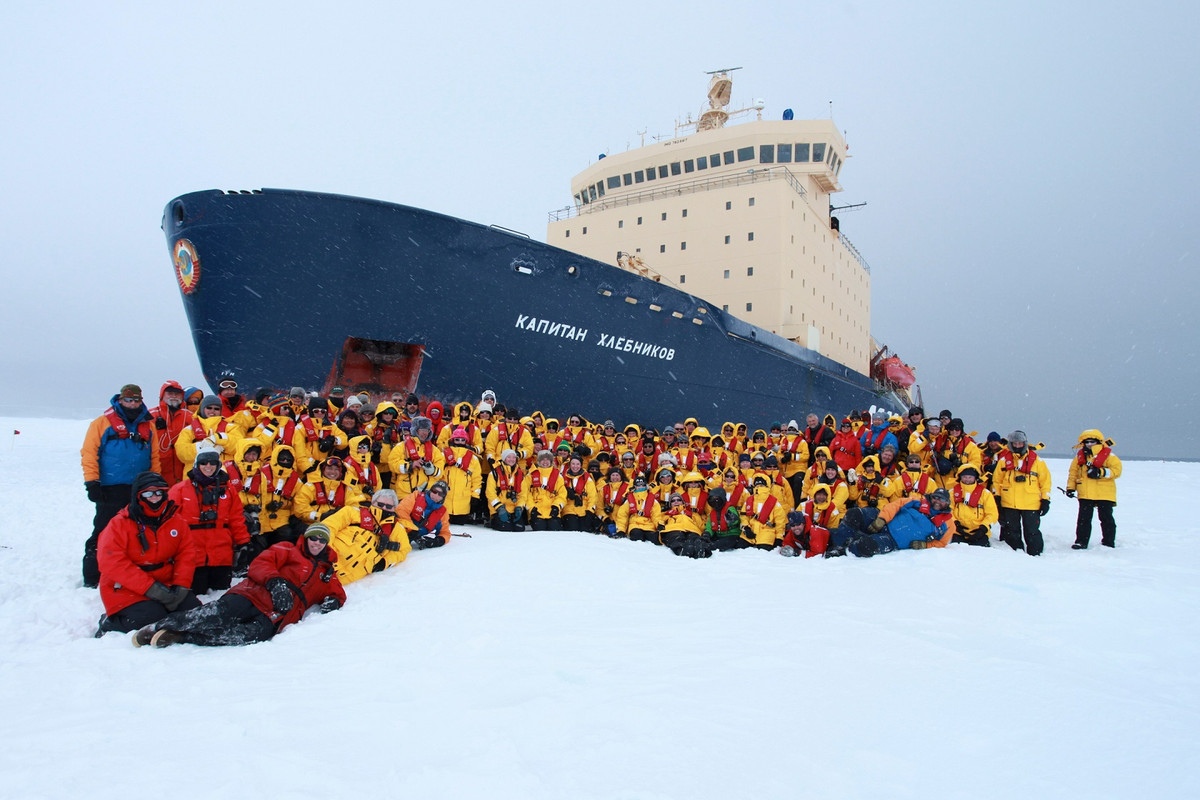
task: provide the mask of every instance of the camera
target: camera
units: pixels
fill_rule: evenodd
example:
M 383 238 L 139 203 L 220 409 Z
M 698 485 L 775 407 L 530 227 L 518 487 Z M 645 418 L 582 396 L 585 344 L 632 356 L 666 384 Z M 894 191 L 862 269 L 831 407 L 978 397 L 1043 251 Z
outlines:
M 1018 483 L 1023 483 L 1027 481 L 1027 476 L 1022 474 L 1014 476 L 1014 481 Z
M 199 522 L 213 522 L 217 520 L 218 516 L 217 510 L 208 509 L 201 512 L 199 516 Z

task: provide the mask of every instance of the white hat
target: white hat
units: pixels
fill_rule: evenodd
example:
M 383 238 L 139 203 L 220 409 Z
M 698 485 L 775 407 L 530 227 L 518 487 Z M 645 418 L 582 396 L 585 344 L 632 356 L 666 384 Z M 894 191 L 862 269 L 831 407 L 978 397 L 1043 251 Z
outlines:
M 216 453 L 219 457 L 224 451 L 224 447 L 216 444 L 207 439 L 203 439 L 196 444 L 196 453 L 193 465 L 197 463 L 201 455 L 208 453 Z

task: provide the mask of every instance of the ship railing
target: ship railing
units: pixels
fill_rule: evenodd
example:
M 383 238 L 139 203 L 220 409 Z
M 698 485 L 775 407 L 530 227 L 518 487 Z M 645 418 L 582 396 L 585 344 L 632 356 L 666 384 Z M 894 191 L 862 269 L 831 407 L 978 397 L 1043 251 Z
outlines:
M 871 269 L 868 263 L 865 259 L 849 239 L 844 234 L 839 232 L 839 237 L 842 243 L 850 254 L 854 257 L 863 269 L 870 275 Z
M 548 212 L 548 218 L 551 223 L 576 218 L 583 211 L 588 213 L 649 202 L 660 198 L 708 191 L 712 189 L 758 183 L 783 179 L 803 200 L 808 201 L 808 193 L 798 178 L 784 167 L 762 169 L 752 169 L 734 174 L 693 180 L 592 201 L 581 208 L 574 205 Z

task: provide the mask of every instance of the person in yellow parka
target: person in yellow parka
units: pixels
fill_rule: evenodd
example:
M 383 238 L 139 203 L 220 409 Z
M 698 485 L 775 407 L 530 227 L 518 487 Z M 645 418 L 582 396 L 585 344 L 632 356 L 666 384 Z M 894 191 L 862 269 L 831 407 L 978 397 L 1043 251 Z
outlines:
M 572 453 L 567 459 L 565 469 L 561 472 L 566 499 L 561 518 L 563 530 L 596 532 L 599 524 L 597 509 L 598 492 L 594 480 L 589 472 L 584 469 L 583 458 L 579 453 Z
M 990 526 L 998 521 L 999 513 L 994 497 L 980 478 L 980 470 L 971 463 L 961 464 L 957 472 L 957 484 L 950 490 L 951 506 L 957 530 L 953 537 L 953 541 L 975 546 L 990 547 Z
M 467 445 L 478 455 L 482 455 L 484 451 L 484 440 L 479 425 L 473 420 L 473 408 L 471 403 L 465 401 L 456 404 L 453 411 L 454 417 L 443 426 L 437 437 L 437 446 L 443 450 L 450 445 L 450 438 L 455 430 L 461 428 L 466 433 Z
M 627 495 L 625 502 L 615 507 L 614 520 L 616 532 L 634 541 L 645 541 L 660 544 L 658 531 L 662 524 L 663 514 L 661 505 L 650 490 L 649 483 L 643 475 L 637 475 L 632 482 L 631 488 Z
M 631 486 L 622 470 L 617 466 L 610 466 L 605 477 L 598 489 L 597 512 L 600 521 L 601 531 L 611 537 L 619 535 L 615 525 L 615 517 L 616 509 L 626 501 Z
M 198 413 L 194 415 L 189 425 L 183 428 L 175 445 L 176 456 L 185 464 L 194 464 L 197 444 L 202 441 L 208 441 L 222 453 L 232 455 L 235 451 L 236 444 L 244 438 L 239 427 L 221 416 L 221 399 L 214 395 L 206 395 L 202 401 Z
M 879 457 L 875 455 L 871 455 L 864 458 L 856 470 L 852 470 L 854 480 L 849 483 L 849 504 L 861 507 L 879 507 L 886 504 L 885 486 L 886 482 L 878 467 Z
M 517 454 L 518 462 L 523 466 L 534 452 L 533 437 L 529 430 L 521 424 L 518 411 L 514 408 L 508 408 L 504 419 L 493 425 L 485 441 L 485 453 L 494 468 L 500 460 L 502 452 L 509 448 Z
M 393 402 L 384 401 L 377 405 L 374 419 L 365 426 L 364 432 L 371 438 L 373 459 L 379 468 L 382 487 L 388 487 L 392 485 L 390 458 L 393 447 L 403 440 L 397 423 L 401 414 Z
M 663 515 L 660 542 L 676 555 L 698 558 L 711 556 L 710 540 L 706 537 L 704 525 L 705 520 L 702 514 L 689 506 L 682 494 L 674 493 L 669 498 L 667 511 Z
M 924 496 L 933 492 L 937 487 L 932 478 L 925 470 L 921 453 L 910 452 L 906 458 L 905 469 L 892 477 L 885 480 L 883 494 L 885 503 L 889 503 L 893 500 L 909 496 Z
M 461 524 L 469 522 L 471 518 L 472 507 L 481 496 L 484 460 L 480 457 L 471 442 L 469 431 L 457 424 L 451 433 L 448 444 L 443 450 L 445 468 L 443 476 L 449 487 L 446 503 L 447 512 L 452 523 Z
M 348 439 L 343 432 L 331 419 L 330 403 L 322 398 L 315 398 L 309 402 L 307 413 L 303 414 L 298 421 L 298 426 L 302 429 L 304 436 L 303 452 L 297 449 L 297 459 L 304 455 L 307 460 L 301 460 L 301 468 L 308 471 L 338 450 L 348 447 Z
M 849 499 L 849 486 L 835 460 L 831 459 L 826 461 L 824 470 L 818 482 L 826 485 L 829 489 L 831 502 L 836 506 L 841 513 L 845 513 Z
M 330 455 L 297 491 L 293 503 L 293 517 L 306 526 L 314 522 L 321 521 L 343 507 L 361 503 L 365 499 L 358 489 L 344 483 L 345 471 L 342 459 Z
M 1113 440 L 1106 439 L 1098 429 L 1089 429 L 1082 432 L 1076 445 L 1078 450 L 1070 465 L 1066 493 L 1069 498 L 1078 497 L 1079 505 L 1076 526 L 1076 540 L 1071 548 L 1075 550 L 1086 549 L 1089 545 L 1092 528 L 1093 509 L 1099 517 L 1103 547 L 1115 547 L 1116 524 L 1113 513 L 1117 498 L 1115 481 L 1122 475 L 1122 465 L 1120 459 L 1112 452 Z
M 302 471 L 296 468 L 296 459 L 293 449 L 286 445 L 275 445 L 269 463 L 260 470 L 259 522 L 260 532 L 268 546 L 297 539 L 303 531 L 303 525 L 297 525 L 298 532 L 292 528 L 293 501 L 300 488 L 304 485 L 305 477 Z
M 443 453 L 433 442 L 432 422 L 428 417 L 418 416 L 411 421 L 412 436 L 394 447 L 389 457 L 389 464 L 393 477 L 393 488 L 402 500 L 412 492 L 424 490 L 434 482 L 440 479 L 445 467 L 445 458 Z
M 785 533 L 788 509 L 772 494 L 769 478 L 764 475 L 755 475 L 752 484 L 752 494 L 745 502 L 741 512 L 743 523 L 742 538 L 755 547 L 767 550 L 773 549 Z
M 403 562 L 412 549 L 407 532 L 397 525 L 395 510 L 398 502 L 394 491 L 382 488 L 373 496 L 369 505 L 346 506 L 323 521 L 331 533 L 330 544 L 339 555 L 334 567 L 339 579 L 344 585 Z
M 805 474 L 802 495 L 798 500 L 812 497 L 812 493 L 816 485 L 821 482 L 825 469 L 826 463 L 832 459 L 831 450 L 826 446 L 822 445 L 815 448 L 812 452 L 812 459 L 809 467 Z
M 517 451 L 507 448 L 501 452 L 499 461 L 488 475 L 486 493 L 491 528 L 500 531 L 519 532 L 524 530 L 524 524 L 528 500 L 528 482 L 524 471 L 519 464 Z
M 781 441 L 778 457 L 781 465 L 783 478 L 788 482 L 791 488 L 793 497 L 798 500 L 803 494 L 804 481 L 810 458 L 808 442 L 800 431 L 796 420 L 790 420 L 786 432 Z
M 365 497 L 370 498 L 383 487 L 382 476 L 378 467 L 373 461 L 372 444 L 371 437 L 367 434 L 351 437 L 349 444 L 349 457 L 345 460 L 346 472 L 344 480 L 349 484 L 359 490 Z
M 810 499 L 806 500 L 796 509 L 804 514 L 810 527 L 818 527 L 828 530 L 834 530 L 840 526 L 842 518 L 842 512 L 831 500 L 832 494 L 828 485 L 818 482 L 812 489 Z
M 935 482 L 949 491 L 955 483 L 955 474 L 959 466 L 968 462 L 982 472 L 982 452 L 971 436 L 964 434 L 964 422 L 958 418 L 953 418 L 946 427 L 943 435 L 936 440 L 933 447 L 934 451 Z
M 1052 481 L 1049 467 L 1029 445 L 1025 431 L 1015 430 L 1008 436 L 1009 448 L 1000 453 L 994 474 L 994 486 L 998 488 L 1001 510 L 1000 514 L 1001 526 L 1000 539 L 1015 549 L 1023 549 L 1031 556 L 1042 555 L 1044 542 L 1040 527 L 1040 517 L 1049 512 Z
M 567 500 L 565 484 L 560 471 L 554 464 L 553 454 L 548 450 L 540 450 L 537 455 L 536 466 L 528 472 L 527 505 L 531 529 L 535 531 L 554 530 L 562 530 L 562 512 Z

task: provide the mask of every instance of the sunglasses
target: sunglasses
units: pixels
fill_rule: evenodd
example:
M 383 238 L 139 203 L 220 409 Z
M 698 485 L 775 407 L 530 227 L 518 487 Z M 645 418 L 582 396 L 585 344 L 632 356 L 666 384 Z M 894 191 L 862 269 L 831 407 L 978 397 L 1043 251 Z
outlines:
M 141 492 L 139 496 L 144 499 L 149 500 L 155 498 L 160 498 L 165 495 L 165 491 L 161 489 L 152 489 Z
M 446 493 L 441 490 L 431 490 L 430 493 L 431 495 L 441 497 L 445 497 Z
M 382 510 L 393 511 L 395 510 L 395 505 L 389 503 L 377 502 L 376 506 Z

